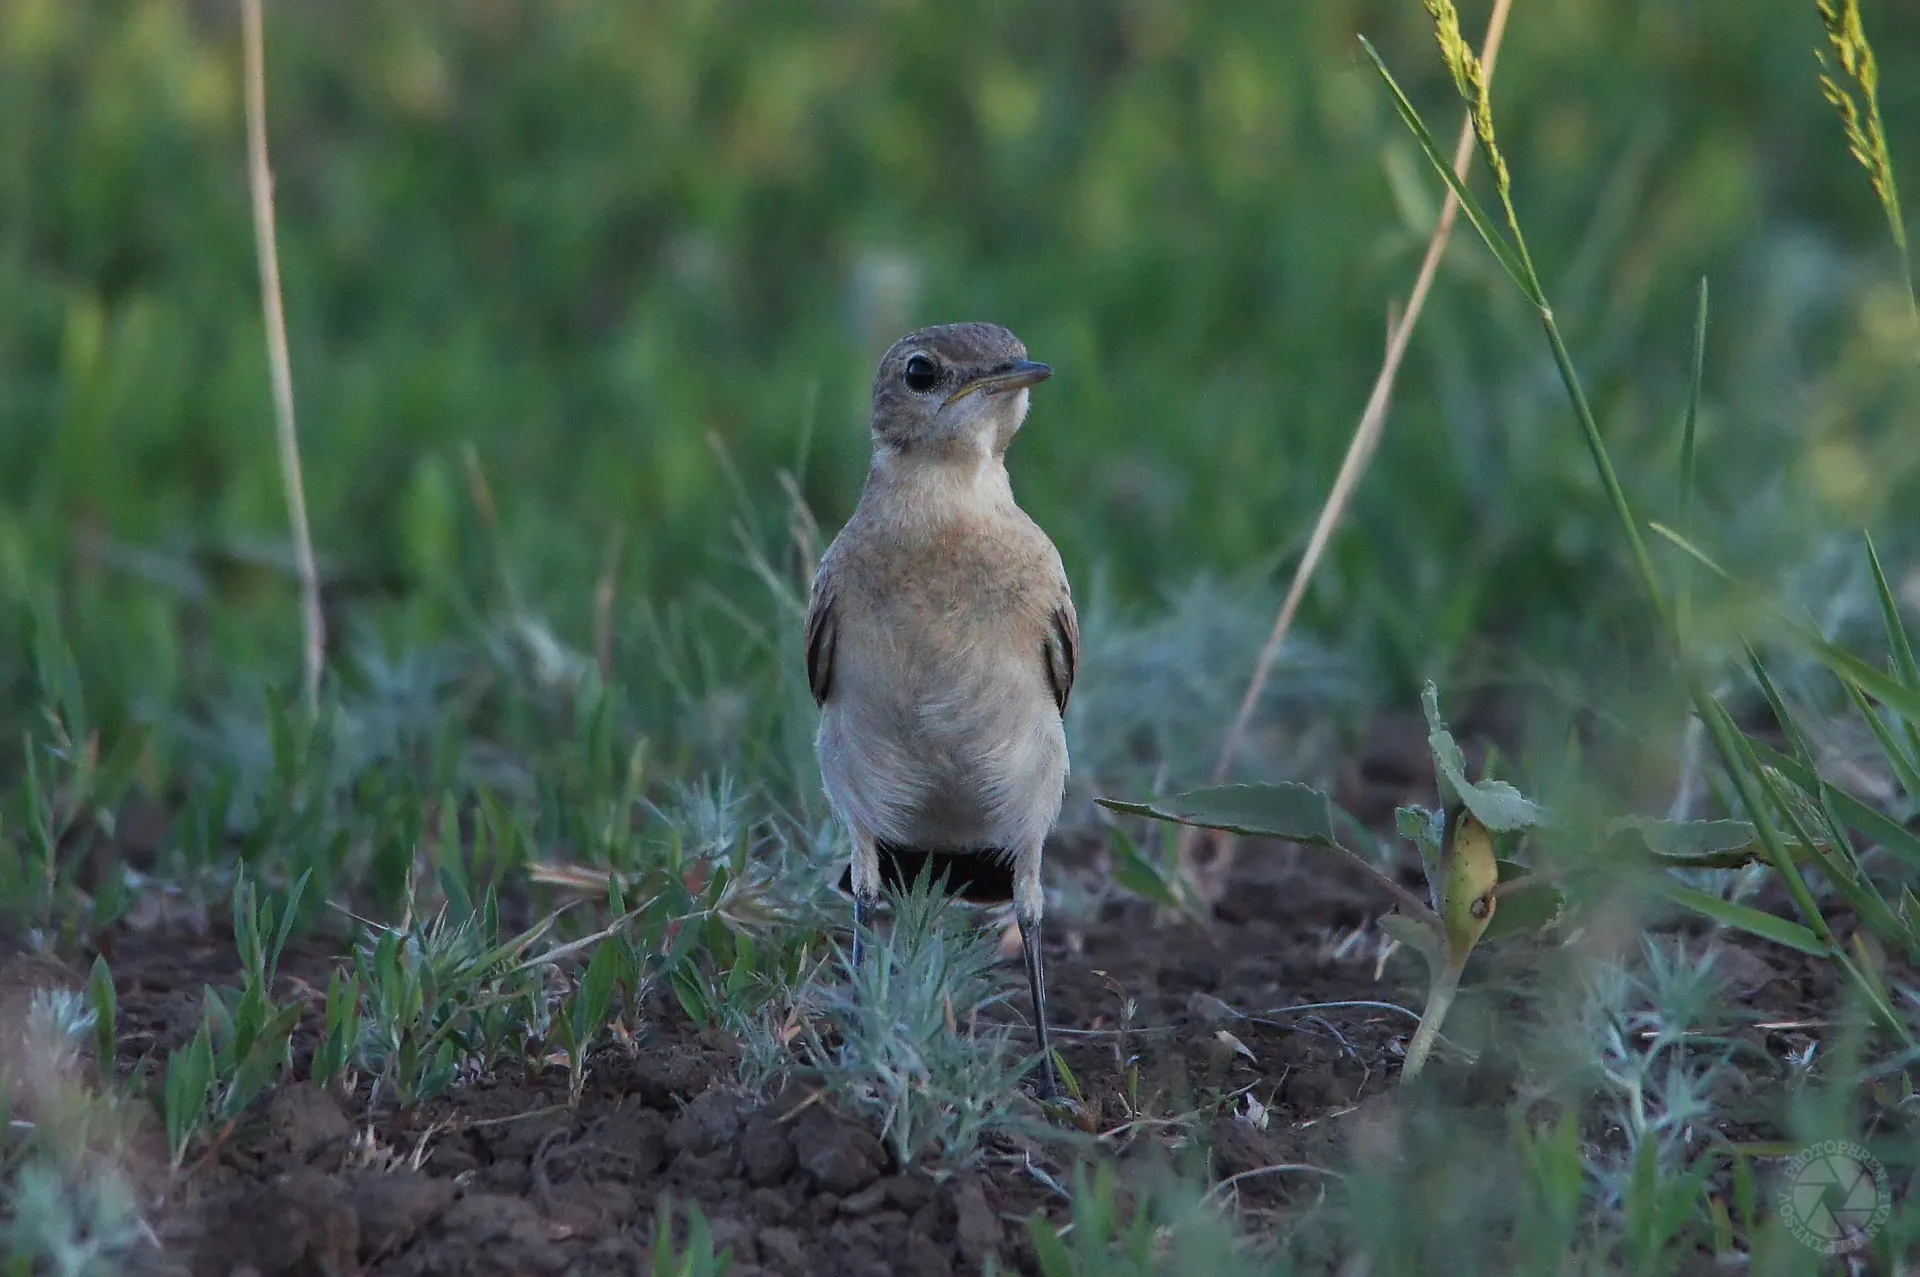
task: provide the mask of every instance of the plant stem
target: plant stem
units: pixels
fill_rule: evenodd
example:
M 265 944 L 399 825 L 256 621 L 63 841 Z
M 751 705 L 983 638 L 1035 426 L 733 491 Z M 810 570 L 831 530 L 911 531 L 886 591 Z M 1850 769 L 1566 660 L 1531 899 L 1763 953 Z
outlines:
M 310 534 L 294 412 L 293 389 L 277 253 L 271 171 L 268 158 L 266 123 L 263 20 L 261 0 L 241 0 L 243 34 L 249 182 L 276 416 L 278 444 L 291 526 L 294 554 L 301 588 L 304 637 L 303 696 L 309 718 L 316 716 L 325 649 L 325 634 L 317 568 Z
M 1408 1046 L 1402 1070 L 1402 1081 L 1419 1076 L 1435 1042 L 1441 1025 L 1457 993 L 1460 977 L 1465 965 L 1465 954 L 1457 960 L 1449 958 L 1447 966 L 1434 975 L 1419 1025 Z

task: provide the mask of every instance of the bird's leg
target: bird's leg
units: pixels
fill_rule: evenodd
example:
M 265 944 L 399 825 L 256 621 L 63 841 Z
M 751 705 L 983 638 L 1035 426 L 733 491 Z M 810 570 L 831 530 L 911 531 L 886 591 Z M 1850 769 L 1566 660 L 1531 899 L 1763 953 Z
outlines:
M 852 965 L 857 971 L 865 958 L 866 935 L 872 927 L 879 889 L 879 867 L 877 849 L 873 836 L 864 830 L 854 829 L 854 852 L 850 875 L 855 904 L 855 925 L 852 950 Z
M 1026 968 L 1032 999 L 1034 1024 L 1042 1060 L 1042 1072 L 1040 1084 L 1041 1099 L 1051 1100 L 1058 1095 L 1058 1080 L 1048 1030 L 1045 997 L 1044 961 L 1042 948 L 1040 916 L 1022 917 L 1015 911 L 1020 928 Z
M 1042 922 L 1044 899 L 1040 878 L 1041 848 L 1037 845 L 1015 859 L 1014 914 L 1019 927 L 1032 1000 L 1034 1025 L 1042 1061 L 1041 1098 L 1050 1101 L 1058 1095 L 1059 1086 L 1048 1030 L 1045 997 L 1044 960 L 1042 946 Z
M 866 936 L 872 925 L 876 904 L 876 900 L 871 895 L 857 894 L 855 898 L 855 922 L 852 949 L 852 967 L 859 971 L 865 958 Z

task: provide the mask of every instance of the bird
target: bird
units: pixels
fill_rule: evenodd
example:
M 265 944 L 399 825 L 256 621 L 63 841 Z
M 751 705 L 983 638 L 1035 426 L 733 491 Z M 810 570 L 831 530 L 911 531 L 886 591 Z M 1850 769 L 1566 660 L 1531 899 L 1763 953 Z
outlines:
M 881 887 L 911 885 L 923 872 L 972 904 L 1011 903 L 1020 932 L 1042 1067 L 1039 1089 L 1044 1100 L 1057 1097 L 1058 1082 L 1047 1029 L 1042 933 L 1042 852 L 1062 807 L 1069 766 L 1064 720 L 1080 659 L 1079 623 L 1061 556 L 1050 538 L 1016 503 L 1004 459 L 1028 414 L 1031 389 L 1052 375 L 1011 331 L 995 323 L 968 322 L 921 328 L 895 341 L 878 363 L 871 391 L 871 461 L 857 506 L 820 560 L 812 583 L 805 632 L 806 672 L 819 715 L 816 748 L 828 803 L 851 837 L 853 855 L 840 883 L 856 905 L 852 962 L 857 970 Z

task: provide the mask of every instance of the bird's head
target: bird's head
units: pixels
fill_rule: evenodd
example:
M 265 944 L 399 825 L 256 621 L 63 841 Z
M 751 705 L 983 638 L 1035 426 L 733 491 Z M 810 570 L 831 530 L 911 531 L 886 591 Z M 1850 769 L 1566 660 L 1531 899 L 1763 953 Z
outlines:
M 971 458 L 1003 454 L 1024 421 L 1028 408 L 1030 387 L 1052 375 L 1049 366 L 1028 359 L 1025 345 L 1008 329 L 991 323 L 960 323 L 920 329 L 898 340 L 881 359 L 873 384 L 871 426 L 875 447 L 905 456 Z

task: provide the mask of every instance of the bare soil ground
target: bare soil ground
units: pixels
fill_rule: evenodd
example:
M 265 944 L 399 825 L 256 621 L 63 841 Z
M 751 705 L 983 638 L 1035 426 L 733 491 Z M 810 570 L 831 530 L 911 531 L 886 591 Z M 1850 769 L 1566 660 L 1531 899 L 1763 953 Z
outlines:
M 635 1051 L 602 1050 L 580 1106 L 569 1109 L 564 1068 L 529 1073 L 513 1065 L 444 1099 L 367 1124 L 359 1109 L 296 1081 L 172 1185 L 161 1229 L 177 1272 L 417 1274 L 632 1273 L 648 1257 L 659 1196 L 698 1202 L 741 1273 L 973 1273 L 992 1254 L 1004 1270 L 1033 1271 L 1024 1218 L 1065 1205 L 1045 1182 L 1025 1169 L 1025 1153 L 1058 1177 L 1060 1152 L 1003 1146 L 973 1170 L 898 1169 L 873 1131 L 797 1089 L 759 1106 L 732 1086 L 739 1044 L 719 1032 L 694 1028 L 670 998 L 660 998 Z M 1387 1011 L 1335 1012 L 1283 1026 L 1224 1021 L 1211 999 L 1257 1011 L 1290 1003 L 1377 998 L 1399 990 L 1373 982 L 1371 965 L 1336 957 L 1324 937 L 1329 926 L 1360 924 L 1367 904 L 1357 883 L 1305 875 L 1278 882 L 1272 858 L 1250 854 L 1232 903 L 1210 937 L 1187 925 L 1156 926 L 1147 905 L 1127 903 L 1058 936 L 1050 946 L 1051 1012 L 1066 1060 L 1097 1109 L 1087 1116 L 1103 1131 L 1126 1123 L 1126 1057 L 1138 1057 L 1141 1109 L 1158 1117 L 1178 1117 L 1219 1092 L 1245 1090 L 1272 1111 L 1265 1131 L 1226 1116 L 1202 1116 L 1219 1176 L 1327 1154 L 1340 1114 L 1387 1084 L 1412 1021 Z M 124 936 L 114 957 L 124 1035 L 122 1066 L 185 1041 L 199 1022 L 202 984 L 238 981 L 228 937 Z M 325 956 L 289 954 L 280 990 L 325 988 Z M 1248 1205 L 1271 1205 L 1301 1186 L 1255 1177 L 1243 1189 Z M 1252 1057 L 1215 1036 L 1226 1028 Z M 1119 1034 L 1132 998 L 1131 1033 Z
M 197 1274 L 625 1274 L 642 1270 L 652 1247 L 657 1201 L 698 1202 L 740 1274 L 942 1274 L 978 1271 L 991 1255 L 1003 1271 L 1036 1271 L 1024 1220 L 1037 1210 L 1061 1222 L 1072 1151 L 1002 1140 L 973 1169 L 898 1168 L 872 1131 L 797 1088 L 760 1105 L 733 1086 L 739 1042 L 691 1025 L 670 998 L 661 998 L 633 1049 L 601 1050 L 580 1105 L 568 1107 L 565 1070 L 509 1068 L 412 1111 L 375 1117 L 297 1080 L 171 1180 L 156 1133 L 149 1180 L 166 1202 L 157 1223 L 166 1251 L 152 1271 Z M 1286 846 L 1247 846 L 1209 928 L 1163 921 L 1140 901 L 1111 902 L 1095 917 L 1049 925 L 1050 1010 L 1064 1055 L 1092 1105 L 1085 1125 L 1098 1132 L 1126 1131 L 1124 1157 L 1204 1155 L 1208 1171 L 1250 1219 L 1313 1201 L 1326 1184 L 1314 1171 L 1269 1168 L 1336 1164 L 1371 1108 L 1387 1102 L 1414 1019 L 1383 1004 L 1280 1011 L 1324 1002 L 1420 1005 L 1421 969 L 1403 953 L 1380 964 L 1380 935 L 1367 924 L 1384 902 L 1356 873 Z M 121 1009 L 121 1070 L 185 1040 L 200 1020 L 202 985 L 237 982 L 230 937 L 147 933 L 116 936 L 112 957 Z M 1824 969 L 1784 950 L 1754 947 L 1729 958 L 1735 993 L 1768 1024 L 1793 1026 L 1833 1000 Z M 1357 778 L 1342 799 L 1369 816 L 1427 781 L 1386 772 Z M 318 1017 L 330 956 L 291 952 L 283 963 L 280 996 L 305 986 Z M 1802 1043 L 1794 1027 L 1747 1029 L 1774 1058 Z M 1491 1103 L 1506 1104 L 1512 1092 L 1481 1070 Z

